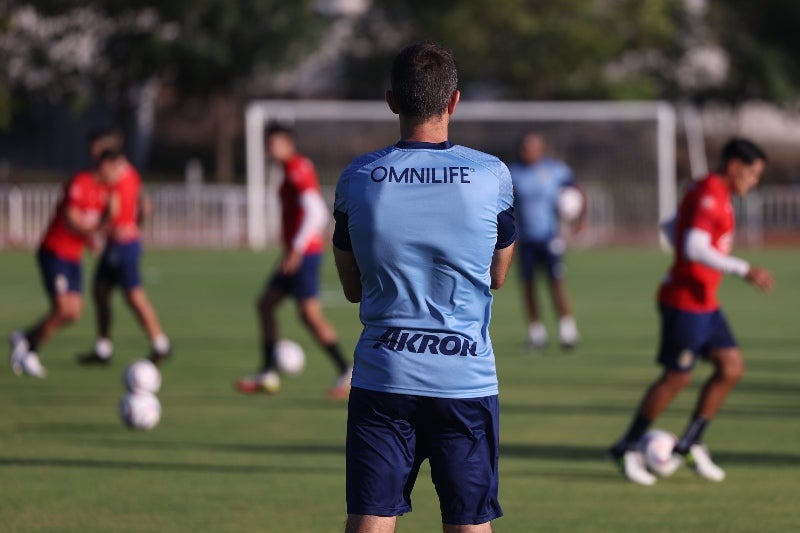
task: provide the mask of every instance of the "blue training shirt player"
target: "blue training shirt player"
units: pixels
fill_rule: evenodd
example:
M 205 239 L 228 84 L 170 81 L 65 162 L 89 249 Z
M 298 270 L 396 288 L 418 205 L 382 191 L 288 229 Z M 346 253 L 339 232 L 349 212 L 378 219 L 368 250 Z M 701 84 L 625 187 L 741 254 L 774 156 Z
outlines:
M 531 165 L 520 162 L 509 165 L 516 197 L 516 212 L 521 242 L 538 243 L 548 243 L 559 235 L 559 217 L 557 209 L 559 194 L 563 188 L 577 185 L 571 170 L 564 162 L 548 157 L 544 157 Z
M 491 315 L 490 267 L 495 249 L 505 248 L 515 241 L 512 181 L 507 167 L 496 157 L 455 144 L 402 142 L 357 158 L 343 172 L 336 188 L 334 245 L 341 250 L 352 251 L 361 274 L 362 292 L 360 318 L 364 328 L 356 348 L 352 386 L 375 391 L 445 398 L 472 398 L 498 394 L 494 355 L 488 329 Z

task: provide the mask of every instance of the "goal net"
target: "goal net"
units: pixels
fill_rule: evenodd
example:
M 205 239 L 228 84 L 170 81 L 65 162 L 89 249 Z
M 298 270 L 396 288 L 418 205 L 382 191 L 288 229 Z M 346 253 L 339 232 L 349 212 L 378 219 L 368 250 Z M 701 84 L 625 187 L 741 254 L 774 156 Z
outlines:
M 658 222 L 674 214 L 676 198 L 675 111 L 665 102 L 478 102 L 462 101 L 456 109 L 450 131 L 450 141 L 493 154 L 508 162 L 515 160 L 518 140 L 525 131 L 538 131 L 546 138 L 548 155 L 564 160 L 572 169 L 588 197 L 588 226 L 576 239 L 577 245 L 590 246 L 614 243 L 659 243 Z M 269 163 L 264 150 L 264 129 L 269 122 L 277 121 L 294 127 L 299 151 L 310 157 L 316 165 L 324 192 L 330 203 L 339 173 L 355 156 L 395 143 L 399 137 L 397 118 L 383 102 L 266 100 L 250 102 L 246 112 L 248 244 L 256 250 L 274 242 L 278 235 L 279 213 L 276 190 L 281 180 L 279 169 Z

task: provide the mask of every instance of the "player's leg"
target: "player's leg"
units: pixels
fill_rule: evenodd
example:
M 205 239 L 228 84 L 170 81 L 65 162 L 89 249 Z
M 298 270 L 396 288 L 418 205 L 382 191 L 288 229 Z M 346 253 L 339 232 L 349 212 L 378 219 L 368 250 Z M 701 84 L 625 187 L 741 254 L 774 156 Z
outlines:
M 564 260 L 565 245 L 563 239 L 555 238 L 548 245 L 547 250 L 543 252 L 543 258 L 546 262 L 550 292 L 559 320 L 559 340 L 562 347 L 570 350 L 576 346 L 580 338 L 575 319 L 572 313 L 571 303 L 567 294 L 565 282 L 566 266 Z
M 657 479 L 645 469 L 643 458 L 636 448 L 638 443 L 649 427 L 663 412 L 669 406 L 676 396 L 690 384 L 698 346 L 703 341 L 702 332 L 703 324 L 697 321 L 694 313 L 685 313 L 681 311 L 661 306 L 659 310 L 661 321 L 661 334 L 658 361 L 664 368 L 662 374 L 646 391 L 626 431 L 609 450 L 609 455 L 618 462 L 621 470 L 631 481 L 645 485 L 652 485 Z M 676 461 L 669 468 L 676 469 L 680 462 Z
M 534 243 L 529 243 L 523 242 L 517 249 L 519 260 L 520 273 L 522 289 L 523 303 L 528 321 L 528 341 L 531 347 L 535 349 L 541 349 L 545 347 L 547 343 L 547 331 L 541 319 L 538 306 L 535 278 L 536 246 Z
M 396 525 L 397 517 L 395 516 L 390 517 L 376 516 L 352 515 L 348 515 L 346 526 L 345 533 L 394 533 Z
M 262 361 L 258 372 L 239 379 L 236 384 L 239 391 L 245 393 L 252 393 L 265 392 L 269 394 L 276 394 L 280 388 L 280 380 L 275 361 L 275 346 L 278 336 L 278 326 L 276 318 L 277 308 L 291 289 L 291 280 L 286 276 L 276 272 L 269 281 L 260 294 L 256 302 L 256 310 L 259 326 L 261 346 Z
M 348 514 L 346 532 L 351 533 L 394 532 L 397 516 L 411 512 L 410 497 L 421 463 L 426 457 L 418 455 L 417 436 L 417 421 L 421 401 L 419 397 L 353 389 L 348 405 L 346 448 L 346 498 Z
M 432 478 L 440 501 L 443 529 L 446 533 L 467 532 L 491 532 L 491 521 L 504 515 L 498 501 L 499 419 L 498 396 L 488 396 L 479 398 L 457 399 L 426 398 L 424 405 L 425 432 L 420 432 L 420 440 L 425 435 L 425 452 L 429 457 Z
M 10 364 L 13 372 L 18 375 L 23 373 L 40 378 L 46 377 L 46 370 L 41 364 L 38 354 L 39 348 L 60 329 L 76 321 L 80 316 L 82 309 L 82 275 L 80 263 L 62 260 L 46 250 L 40 249 L 37 253 L 37 260 L 44 287 L 48 296 L 50 307 L 48 313 L 32 327 L 24 332 L 13 332 L 11 336 L 11 345 Z
M 120 250 L 119 282 L 124 292 L 127 304 L 133 312 L 141 326 L 144 330 L 151 344 L 149 359 L 157 365 L 171 355 L 171 344 L 163 329 L 158 316 L 143 286 L 139 267 L 141 255 L 141 244 L 136 241 L 119 246 Z
M 713 481 L 722 481 L 725 476 L 724 471 L 713 463 L 707 450 L 701 443 L 703 434 L 723 404 L 728 395 L 744 374 L 744 360 L 724 316 L 718 311 L 712 315 L 711 335 L 707 347 L 707 355 L 715 370 L 703 386 L 694 412 L 683 434 L 675 446 L 675 452 L 686 457 L 688 463 L 700 476 Z
M 294 280 L 293 293 L 298 302 L 298 308 L 301 320 L 305 327 L 311 332 L 315 339 L 323 348 L 336 368 L 337 376 L 333 385 L 328 391 L 329 396 L 334 399 L 345 399 L 349 393 L 352 371 L 351 366 L 344 356 L 340 347 L 338 334 L 333 326 L 324 315 L 321 301 L 319 297 L 319 275 L 322 259 L 322 254 L 309 254 L 304 257 L 301 266 L 293 276 Z
M 106 247 L 98 263 L 93 280 L 92 293 L 95 312 L 97 335 L 92 351 L 78 357 L 78 363 L 87 365 L 101 364 L 107 364 L 112 360 L 113 352 L 113 344 L 111 338 L 111 327 L 113 315 L 111 304 L 111 298 L 117 278 L 116 270 L 111 263 L 109 256 L 109 247 Z

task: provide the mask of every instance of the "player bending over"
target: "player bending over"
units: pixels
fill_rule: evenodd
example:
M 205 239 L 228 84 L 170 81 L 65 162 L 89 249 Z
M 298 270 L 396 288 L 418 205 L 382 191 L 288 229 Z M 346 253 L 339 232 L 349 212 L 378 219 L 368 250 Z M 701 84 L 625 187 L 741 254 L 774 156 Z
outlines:
M 681 201 L 676 218 L 665 225 L 665 230 L 675 249 L 674 262 L 660 289 L 658 298 L 661 321 L 661 336 L 658 361 L 663 367 L 663 373 L 648 389 L 627 431 L 610 449 L 610 454 L 617 459 L 625 476 L 636 484 L 651 485 L 657 480 L 645 467 L 642 456 L 635 447 L 648 428 L 667 407 L 677 394 L 689 385 L 696 358 L 707 359 L 714 367 L 714 371 L 703 387 L 689 423 L 674 449 L 672 461 L 664 470 L 668 475 L 684 462 L 705 479 L 718 482 L 724 480 L 725 472 L 713 462 L 707 449 L 701 442 L 703 433 L 744 371 L 742 355 L 717 301 L 717 290 L 724 273 L 739 276 L 758 289 L 766 291 L 773 287 L 773 278 L 769 272 L 730 255 L 735 225 L 731 194 L 742 196 L 758 184 L 766 162 L 766 155 L 757 145 L 745 139 L 733 139 L 723 147 L 720 170 L 693 184 Z
M 283 165 L 284 180 L 279 190 L 282 212 L 282 238 L 284 254 L 275 272 L 258 299 L 257 308 L 262 339 L 262 366 L 258 373 L 239 379 L 236 387 L 243 393 L 266 392 L 272 394 L 277 393 L 280 387 L 280 379 L 275 356 L 275 348 L 278 335 L 276 316 L 277 307 L 287 295 L 294 297 L 297 301 L 302 322 L 330 357 L 336 368 L 337 378 L 327 394 L 334 399 L 345 399 L 350 392 L 351 367 L 344 358 L 339 345 L 337 332 L 324 316 L 319 296 L 319 272 L 323 255 L 323 234 L 329 218 L 328 209 L 321 194 L 316 172 L 311 161 L 297 152 L 292 131 L 283 126 L 275 124 L 268 128 L 266 138 L 268 158 Z
M 36 255 L 42 281 L 49 300 L 50 309 L 42 319 L 25 331 L 13 331 L 10 336 L 11 349 L 10 364 L 12 371 L 18 375 L 24 374 L 44 379 L 47 373 L 38 356 L 38 351 L 47 340 L 60 329 L 76 321 L 80 316 L 82 308 L 82 275 L 81 262 L 84 249 L 87 245 L 92 245 L 95 235 L 103 229 L 109 214 L 109 184 L 114 183 L 125 170 L 127 163 L 122 153 L 111 148 L 92 154 L 94 168 L 77 174 L 65 184 L 63 193 Z
M 124 169 L 111 185 L 111 193 L 114 200 L 114 211 L 111 215 L 104 249 L 96 270 L 93 285 L 93 296 L 96 314 L 97 338 L 92 352 L 79 358 L 80 364 L 107 364 L 112 360 L 113 348 L 111 337 L 112 310 L 111 299 L 113 290 L 117 285 L 123 290 L 126 302 L 147 335 L 151 345 L 149 359 L 158 364 L 171 354 L 171 345 L 160 324 L 157 313 L 150 302 L 142 284 L 139 266 L 142 251 L 139 224 L 143 217 L 142 208 L 143 195 L 139 173 L 126 159 Z M 98 132 L 89 148 L 93 156 L 105 150 L 112 150 L 123 153 L 122 133 L 112 128 Z

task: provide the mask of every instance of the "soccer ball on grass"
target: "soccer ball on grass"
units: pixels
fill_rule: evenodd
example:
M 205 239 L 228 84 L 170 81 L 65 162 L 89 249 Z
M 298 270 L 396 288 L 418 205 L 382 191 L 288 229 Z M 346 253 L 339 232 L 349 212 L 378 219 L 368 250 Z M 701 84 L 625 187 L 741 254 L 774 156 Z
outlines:
M 157 397 L 153 393 L 142 391 L 128 392 L 120 401 L 119 408 L 120 416 L 125 425 L 133 429 L 148 431 L 152 429 L 159 423 L 161 416 L 161 405 Z
M 279 371 L 284 374 L 291 375 L 297 375 L 301 373 L 305 365 L 305 355 L 301 346 L 297 343 L 291 340 L 283 339 L 276 342 L 275 351 L 276 364 Z
M 674 473 L 676 465 L 673 456 L 673 450 L 677 440 L 676 436 L 672 433 L 668 431 L 659 429 L 652 429 L 644 435 L 638 445 L 639 449 L 643 455 L 646 466 L 652 472 L 662 477 L 666 477 Z
M 124 371 L 123 376 L 123 384 L 128 392 L 148 392 L 155 395 L 160 389 L 162 382 L 161 374 L 155 364 L 146 359 L 138 359 L 127 366 Z

